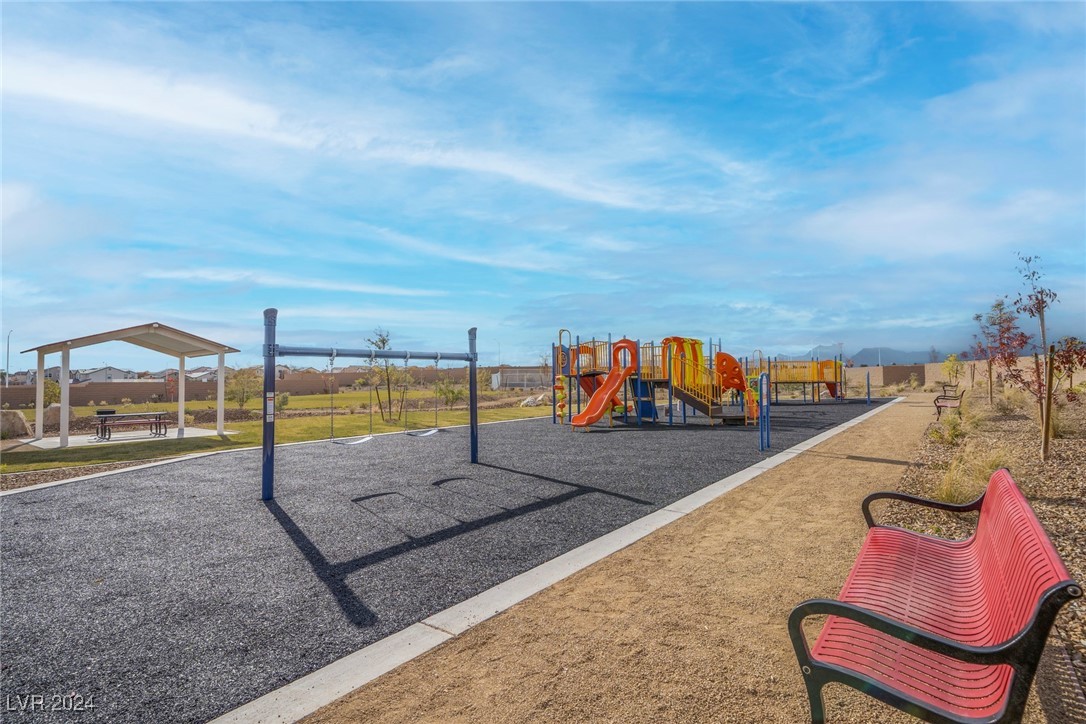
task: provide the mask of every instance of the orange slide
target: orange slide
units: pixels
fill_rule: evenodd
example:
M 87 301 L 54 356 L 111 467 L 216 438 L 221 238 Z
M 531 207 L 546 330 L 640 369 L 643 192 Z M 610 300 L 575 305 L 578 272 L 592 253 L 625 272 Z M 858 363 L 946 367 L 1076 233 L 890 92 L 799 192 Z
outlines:
M 622 388 L 624 381 L 637 370 L 638 358 L 638 350 L 635 340 L 622 339 L 612 345 L 612 367 L 589 401 L 587 407 L 579 414 L 572 418 L 571 423 L 572 427 L 586 427 L 600 420 L 612 404 L 612 400 Z M 626 366 L 622 366 L 620 353 L 624 350 L 629 353 L 629 361 Z

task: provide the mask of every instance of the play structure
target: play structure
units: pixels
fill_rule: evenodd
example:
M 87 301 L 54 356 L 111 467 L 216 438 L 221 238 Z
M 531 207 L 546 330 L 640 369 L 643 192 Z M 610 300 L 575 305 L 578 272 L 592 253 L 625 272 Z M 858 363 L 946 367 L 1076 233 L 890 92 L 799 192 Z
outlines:
M 771 395 L 778 398 L 780 384 L 802 385 L 805 402 L 810 385 L 812 402 L 821 401 L 823 384 L 832 400 L 843 396 L 843 366 L 839 359 L 800 361 L 759 358 L 741 360 L 722 350 L 720 343 L 678 336 L 664 338 L 659 344 L 624 338 L 618 341 L 592 339 L 584 341 L 562 328 L 551 351 L 554 375 L 552 421 L 569 425 L 574 429 L 585 429 L 606 417 L 612 426 L 616 416 L 638 425 L 659 421 L 658 397 L 665 397 L 667 423 L 687 422 L 687 415 L 705 415 L 712 426 L 717 423 L 756 424 Z
M 468 362 L 470 457 L 472 463 L 478 463 L 478 408 L 476 331 L 474 327 L 468 330 L 468 353 L 423 352 L 365 349 L 345 349 L 285 346 L 276 343 L 276 330 L 278 310 L 270 308 L 264 311 L 264 399 L 265 403 L 263 429 L 262 466 L 262 500 L 274 499 L 274 474 L 276 358 L 293 356 L 329 358 L 331 367 L 337 357 L 368 359 L 372 365 L 378 360 L 401 360 L 406 365 L 411 360 L 426 360 L 438 363 L 443 360 Z M 334 434 L 334 397 L 330 440 L 336 441 Z M 436 430 L 436 401 L 435 397 L 435 428 L 419 432 L 428 435 Z

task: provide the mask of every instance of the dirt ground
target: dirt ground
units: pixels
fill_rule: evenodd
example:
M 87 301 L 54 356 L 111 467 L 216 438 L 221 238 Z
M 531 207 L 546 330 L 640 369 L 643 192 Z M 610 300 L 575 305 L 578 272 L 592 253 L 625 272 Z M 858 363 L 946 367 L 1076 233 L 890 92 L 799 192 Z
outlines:
M 535 596 L 315 713 L 306 722 L 809 722 L 807 699 L 785 626 L 793 605 L 811 597 L 833 597 L 842 585 L 866 532 L 859 506 L 867 492 L 894 488 L 913 459 L 932 414 L 931 395 L 915 395 L 576 575 Z M 825 688 L 828 718 L 835 722 L 907 722 L 913 719 L 836 683 Z M 1046 721 L 1032 698 L 1026 722 Z

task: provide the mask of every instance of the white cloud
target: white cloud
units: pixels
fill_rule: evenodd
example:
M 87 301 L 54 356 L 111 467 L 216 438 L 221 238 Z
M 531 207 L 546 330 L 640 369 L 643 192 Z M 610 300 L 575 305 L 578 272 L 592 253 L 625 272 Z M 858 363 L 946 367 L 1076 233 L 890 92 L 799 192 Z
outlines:
M 26 184 L 10 182 L 2 184 L 2 218 L 3 258 L 40 254 L 50 247 L 71 247 L 76 241 L 113 229 L 113 224 L 100 213 L 91 209 L 60 204 L 41 196 L 35 188 Z
M 145 278 L 216 284 L 248 284 L 267 287 L 289 289 L 301 289 L 334 292 L 346 292 L 381 295 L 417 297 L 444 296 L 445 292 L 432 289 L 420 289 L 392 286 L 304 278 L 264 272 L 256 272 L 228 269 L 202 269 L 198 270 L 152 270 L 144 274 Z
M 560 256 L 535 248 L 528 244 L 511 244 L 499 250 L 473 251 L 463 245 L 443 244 L 426 240 L 390 229 L 363 223 L 356 221 L 356 226 L 366 234 L 398 249 L 410 251 L 426 257 L 444 259 L 493 268 L 523 271 L 536 271 L 559 272 L 563 269 L 564 261 Z
M 288 128 L 283 113 L 273 106 L 248 99 L 226 88 L 213 79 L 186 77 L 170 71 L 144 69 L 85 58 L 77 58 L 41 51 L 15 48 L 5 49 L 2 88 L 4 94 L 41 98 L 188 128 L 198 131 L 247 137 L 296 148 L 314 148 L 320 139 L 297 128 Z
M 1049 191 L 1025 189 L 1009 196 L 985 202 L 962 195 L 949 194 L 941 187 L 929 188 L 912 186 L 838 202 L 813 213 L 798 221 L 793 231 L 797 238 L 814 240 L 853 252 L 897 261 L 925 257 L 972 253 L 983 250 L 1007 249 L 1059 223 L 1076 208 L 1076 199 Z

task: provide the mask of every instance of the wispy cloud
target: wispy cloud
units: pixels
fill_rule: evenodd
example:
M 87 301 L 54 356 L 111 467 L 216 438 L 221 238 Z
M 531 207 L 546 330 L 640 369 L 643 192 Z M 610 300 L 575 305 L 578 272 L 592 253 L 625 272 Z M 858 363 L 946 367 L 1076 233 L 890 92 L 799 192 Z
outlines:
M 232 269 L 199 269 L 197 270 L 153 270 L 145 272 L 144 277 L 150 279 L 172 280 L 208 284 L 252 285 L 284 289 L 297 289 L 330 292 L 346 292 L 379 295 L 414 297 L 427 297 L 444 296 L 446 292 L 434 289 L 427 289 L 315 279 L 263 272 L 255 272 Z
M 231 91 L 215 80 L 198 78 L 164 70 L 153 70 L 17 47 L 6 54 L 1 88 L 4 93 L 46 99 L 62 103 L 85 106 L 104 112 L 121 114 L 204 132 L 247 137 L 301 149 L 314 148 L 318 139 L 297 129 L 287 129 L 283 113 L 270 105 L 251 100 Z

